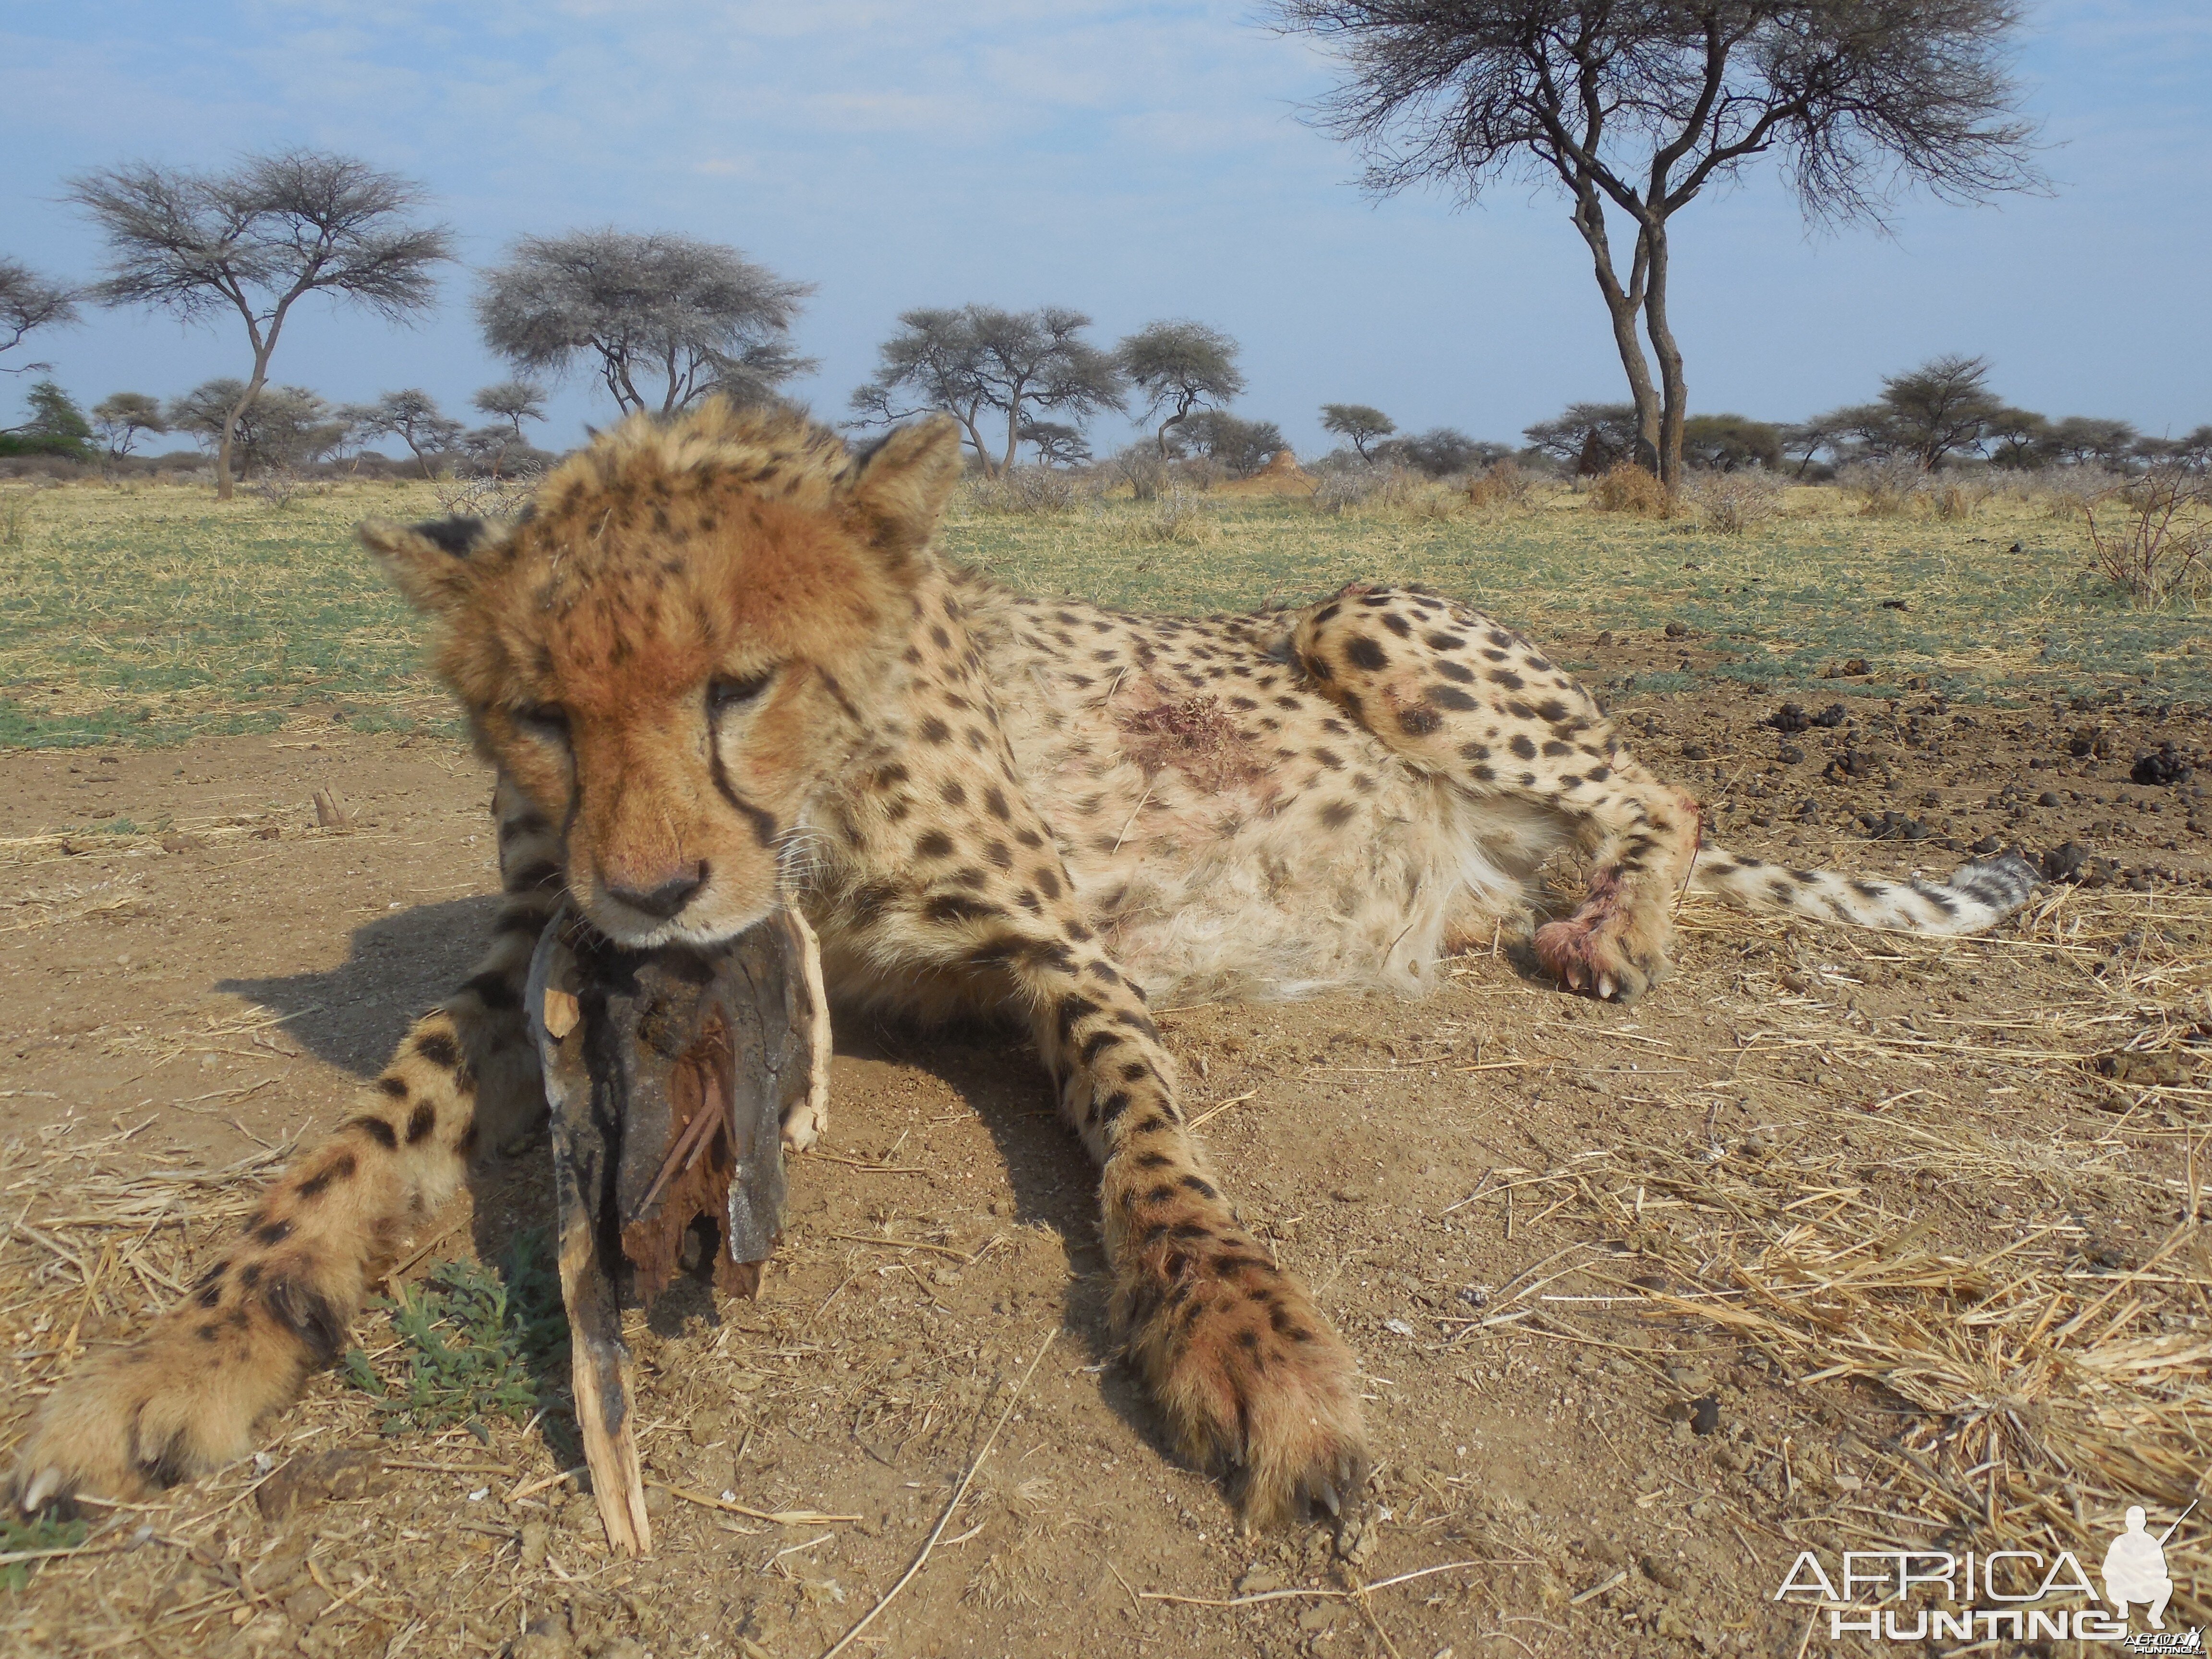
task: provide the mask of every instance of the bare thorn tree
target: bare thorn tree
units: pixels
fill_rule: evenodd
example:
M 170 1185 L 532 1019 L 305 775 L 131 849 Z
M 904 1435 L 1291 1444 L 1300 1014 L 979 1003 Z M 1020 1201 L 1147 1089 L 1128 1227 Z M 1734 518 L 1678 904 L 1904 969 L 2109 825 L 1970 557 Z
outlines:
M 148 306 L 197 323 L 234 312 L 245 325 L 253 365 L 217 441 L 217 495 L 231 496 L 233 436 L 240 416 L 265 386 L 271 356 L 293 307 L 309 295 L 325 294 L 398 324 L 430 306 L 435 298 L 434 265 L 453 258 L 448 230 L 413 222 L 427 198 L 421 186 L 349 157 L 305 149 L 250 157 L 228 172 L 204 173 L 141 162 L 82 175 L 70 181 L 69 197 L 94 217 L 105 234 L 109 252 L 108 276 L 88 291 L 103 304 Z
M 1367 154 L 1366 187 L 1378 195 L 1438 183 L 1470 202 L 1497 180 L 1519 176 L 1561 186 L 1589 248 L 1639 417 L 1640 447 L 1670 487 L 1679 480 L 1686 382 L 1668 312 L 1670 220 L 1711 184 L 1725 183 L 1770 151 L 1781 158 L 1804 212 L 1815 222 L 1881 221 L 1904 191 L 1920 186 L 1945 199 L 1973 200 L 2039 183 L 2004 55 L 2025 9 L 2024 0 L 1273 0 L 1282 27 L 1321 37 L 1344 59 L 1346 75 L 1315 112 L 1322 126 Z M 1607 212 L 1621 214 L 1634 229 L 1625 270 L 1607 233 Z M 1657 386 L 1637 333 L 1639 319 L 1660 363 Z
M 0 355 L 16 349 L 31 331 L 38 328 L 74 325 L 79 319 L 75 302 L 78 296 L 76 289 L 42 277 L 17 260 L 0 256 Z M 0 369 L 9 373 L 46 372 L 51 364 L 28 362 L 16 364 L 0 364 Z
M 945 410 L 960 420 L 984 470 L 992 475 L 1013 465 L 1030 410 L 1061 414 L 1077 425 L 1101 410 L 1121 407 L 1125 381 L 1114 360 L 1080 337 L 1092 319 L 1079 312 L 1057 306 L 1019 313 L 973 304 L 958 309 L 921 308 L 900 314 L 901 331 L 882 345 L 878 374 L 852 395 L 859 425 L 887 424 L 925 411 Z M 983 435 L 982 421 L 1001 414 L 1005 421 L 1004 452 L 996 457 Z
M 667 415 L 717 392 L 742 403 L 771 398 L 784 381 L 816 366 L 789 348 L 789 327 L 814 285 L 781 279 L 733 248 L 673 234 L 634 234 L 609 228 L 518 240 L 506 263 L 488 271 L 476 309 L 487 343 L 522 374 L 564 374 L 580 360 L 596 360 L 597 373 L 624 413 L 653 409 Z
M 1231 337 L 1203 324 L 1187 320 L 1153 321 L 1121 343 L 1115 354 L 1121 371 L 1147 400 L 1142 420 L 1147 422 L 1166 412 L 1155 436 L 1162 456 L 1170 453 L 1170 430 L 1183 423 L 1200 408 L 1220 408 L 1243 392 L 1246 381 L 1237 363 L 1239 347 Z

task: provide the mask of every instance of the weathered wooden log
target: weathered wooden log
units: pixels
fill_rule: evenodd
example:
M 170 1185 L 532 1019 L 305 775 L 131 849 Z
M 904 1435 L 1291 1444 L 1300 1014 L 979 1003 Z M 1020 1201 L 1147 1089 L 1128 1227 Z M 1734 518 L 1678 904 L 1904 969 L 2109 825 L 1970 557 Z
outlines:
M 799 916 L 782 911 L 715 950 L 629 951 L 607 941 L 565 905 L 540 937 L 526 993 L 550 1105 L 561 1279 L 570 1324 L 576 1416 L 609 1544 L 619 1553 L 648 1553 L 652 1543 L 629 1411 L 630 1383 L 619 1315 L 625 1298 L 649 1306 L 684 1270 L 687 1243 L 695 1243 L 716 1291 L 753 1296 L 781 1233 L 785 1193 L 781 1139 L 784 1115 L 806 1107 L 826 1085 L 827 1024 L 814 938 Z

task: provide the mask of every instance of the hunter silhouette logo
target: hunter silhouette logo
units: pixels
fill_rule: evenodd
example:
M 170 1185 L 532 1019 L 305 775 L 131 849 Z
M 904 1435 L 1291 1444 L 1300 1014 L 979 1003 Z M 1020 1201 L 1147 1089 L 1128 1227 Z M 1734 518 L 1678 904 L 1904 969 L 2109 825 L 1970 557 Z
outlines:
M 2148 1533 L 2145 1510 L 2133 1505 L 2125 1511 L 2125 1528 L 2110 1545 L 2101 1566 L 2106 1601 L 2114 1607 L 2116 1618 L 2126 1620 L 2131 1603 L 2145 1605 L 2147 1620 L 2153 1630 L 2164 1630 L 2163 1614 L 2174 1589 L 2165 1562 L 2164 1546 L 2190 1511 L 2186 1511 L 2156 1538 Z

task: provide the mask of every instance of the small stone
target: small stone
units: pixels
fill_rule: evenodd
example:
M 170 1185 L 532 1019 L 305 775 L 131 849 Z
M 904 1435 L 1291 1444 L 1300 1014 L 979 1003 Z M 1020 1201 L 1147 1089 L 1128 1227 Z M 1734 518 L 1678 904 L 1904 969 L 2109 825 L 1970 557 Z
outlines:
M 532 1520 L 524 1523 L 520 1530 L 519 1548 L 521 1565 L 526 1569 L 533 1571 L 543 1565 L 548 1554 L 550 1528 L 545 1522 Z
M 265 1650 L 291 1639 L 291 1625 L 283 1613 L 270 1608 L 254 1615 L 247 1623 L 240 1633 L 245 1644 L 254 1650 Z
M 1355 1567 L 1362 1566 L 1373 1556 L 1379 1546 L 1379 1528 L 1372 1516 L 1362 1516 L 1341 1528 L 1334 1538 L 1334 1550 L 1339 1558 Z
M 729 1425 L 729 1415 L 723 1408 L 709 1407 L 693 1413 L 688 1425 L 689 1437 L 695 1446 L 703 1448 L 714 1446 L 726 1438 Z
M 1258 1594 L 1284 1587 L 1285 1580 L 1281 1573 L 1271 1566 L 1256 1564 L 1252 1566 L 1236 1582 L 1235 1589 L 1239 1595 Z
M 1666 638 L 1672 639 L 1680 639 L 1686 637 L 1691 631 L 1686 625 L 1679 621 L 1670 621 L 1665 624 L 1663 631 Z
M 1333 1627 L 1338 1617 L 1338 1609 L 1333 1604 L 1323 1603 L 1302 1609 L 1296 1617 L 1297 1626 L 1303 1632 L 1315 1633 Z
M 1640 1559 L 1638 1565 L 1644 1576 L 1661 1589 L 1678 1592 L 1684 1588 L 1684 1581 L 1679 1570 L 1674 1565 L 1652 1554 L 1646 1554 Z
M 283 1611 L 289 1618 L 304 1626 L 331 1605 L 334 1598 L 319 1585 L 311 1583 L 291 1594 L 283 1603 Z
M 1693 1403 L 1690 1425 L 1693 1433 L 1700 1437 L 1708 1436 L 1717 1431 L 1720 1425 L 1720 1408 L 1717 1398 L 1709 1394 L 1698 1398 Z
M 557 1615 L 550 1615 L 532 1622 L 515 1643 L 512 1650 L 513 1659 L 561 1659 L 573 1650 L 564 1620 Z
M 648 1516 L 657 1517 L 668 1514 L 673 1508 L 674 1500 L 665 1487 L 656 1485 L 648 1486 L 645 1493 L 644 1506 Z
M 1350 1204 L 1365 1203 L 1371 1196 L 1370 1189 L 1363 1186 L 1354 1185 L 1346 1185 L 1333 1188 L 1331 1196 L 1337 1201 Z

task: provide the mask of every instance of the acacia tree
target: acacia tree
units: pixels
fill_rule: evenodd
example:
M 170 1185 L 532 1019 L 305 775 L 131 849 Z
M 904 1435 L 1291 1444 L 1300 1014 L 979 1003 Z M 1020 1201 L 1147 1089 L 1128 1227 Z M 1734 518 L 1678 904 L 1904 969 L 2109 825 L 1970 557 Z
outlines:
M 426 479 L 434 476 L 429 457 L 452 449 L 462 435 L 463 423 L 444 415 L 431 395 L 416 387 L 384 392 L 372 404 L 348 410 L 354 428 L 366 437 L 396 436 L 410 450 Z
M 2041 446 L 2045 454 L 2063 465 L 2077 465 L 2094 464 L 2116 470 L 2124 468 L 2136 458 L 2142 440 L 2131 423 L 2121 420 L 2077 416 L 2065 417 L 2051 424 Z
M 1039 464 L 1045 466 L 1075 466 L 1087 465 L 1094 457 L 1088 440 L 1079 429 L 1065 422 L 1024 420 L 1020 429 L 1021 441 L 1036 447 Z
M 1021 313 L 973 304 L 959 308 L 920 308 L 900 314 L 901 331 L 881 346 L 878 373 L 851 396 L 858 426 L 888 424 L 924 412 L 943 410 L 959 419 L 986 474 L 994 476 L 1015 464 L 1024 424 L 1036 418 L 1030 411 L 1058 413 L 1077 427 L 1101 410 L 1121 407 L 1125 380 L 1114 359 L 1081 337 L 1092 319 L 1078 311 L 1054 306 Z M 1003 416 L 1005 447 L 996 457 L 984 438 L 984 421 Z
M 1671 487 L 1680 480 L 1687 382 L 1668 312 L 1671 219 L 1711 184 L 1726 182 L 1770 151 L 1780 157 L 1803 211 L 1814 222 L 1880 221 L 1901 191 L 1918 185 L 1945 199 L 1977 199 L 2037 182 L 2004 54 L 2025 9 L 2024 0 L 1273 0 L 1284 28 L 1321 37 L 1344 59 L 1346 76 L 1314 112 L 1322 127 L 1366 152 L 1366 188 L 1387 195 L 1419 184 L 1440 184 L 1471 204 L 1493 182 L 1521 177 L 1562 187 L 1589 252 L 1638 416 L 1638 452 Z M 1608 211 L 1623 215 L 1634 233 L 1624 270 L 1607 228 Z M 1639 321 L 1660 367 L 1657 385 L 1638 333 Z
M 1795 429 L 1793 449 L 1811 450 L 1824 446 L 1840 460 L 1855 453 L 1876 458 L 1897 457 L 1909 459 L 1924 470 L 1936 470 L 1954 455 L 1979 454 L 1997 422 L 2009 412 L 1986 385 L 1990 366 L 1982 358 L 1948 355 L 1885 379 L 1875 402 L 1833 410 Z
M 351 157 L 301 149 L 251 157 L 227 173 L 198 173 L 141 161 L 72 179 L 68 195 L 100 226 L 109 250 L 108 276 L 88 291 L 103 304 L 145 306 L 200 323 L 234 311 L 245 325 L 252 365 L 217 439 L 217 491 L 226 500 L 232 493 L 231 448 L 238 421 L 267 382 L 270 362 L 294 306 L 310 295 L 323 294 L 398 324 L 428 307 L 435 298 L 434 266 L 453 258 L 448 230 L 413 221 L 427 198 L 420 186 Z
M 1938 357 L 1914 369 L 1884 378 L 1877 403 L 1887 451 L 1909 456 L 1924 468 L 1934 470 L 1954 454 L 1978 453 L 1990 424 L 2004 406 L 1986 386 L 1990 367 L 1985 359 L 1952 355 Z
M 289 467 L 313 462 L 345 441 L 353 410 L 334 410 L 318 393 L 303 387 L 272 384 L 251 399 L 241 398 L 244 383 L 231 376 L 210 380 L 171 401 L 164 415 L 172 429 L 193 435 L 220 456 L 227 450 L 236 457 L 240 477 L 253 466 Z
M 1255 474 L 1288 447 L 1276 422 L 1247 420 L 1220 410 L 1201 410 L 1192 415 L 1176 434 L 1178 441 L 1197 454 L 1212 459 L 1233 477 L 1243 477 Z
M 1380 410 L 1367 405 L 1331 403 L 1322 406 L 1322 424 L 1324 429 L 1348 440 L 1363 460 L 1369 459 L 1368 445 L 1377 439 L 1385 438 L 1396 430 L 1395 422 Z
M 1147 422 L 1166 412 L 1155 436 L 1161 455 L 1170 453 L 1169 433 L 1201 408 L 1220 408 L 1244 391 L 1245 380 L 1237 362 L 1239 349 L 1234 338 L 1207 325 L 1190 320 L 1161 320 L 1152 323 L 1121 341 L 1115 355 L 1122 374 L 1147 400 L 1141 420 Z
M 34 382 L 25 398 L 31 418 L 20 425 L 0 428 L 0 436 L 7 439 L 9 452 L 50 454 L 77 461 L 92 459 L 90 443 L 94 430 L 80 409 L 60 386 L 50 379 Z
M 497 422 L 505 422 L 515 447 L 527 447 L 522 429 L 524 422 L 540 422 L 545 418 L 547 396 L 544 388 L 526 380 L 511 380 L 479 389 L 471 398 L 472 407 Z
M 651 409 L 667 415 L 716 393 L 742 403 L 770 399 L 786 380 L 816 366 L 791 349 L 789 328 L 814 284 L 785 280 L 732 247 L 672 233 L 636 234 L 606 228 L 518 240 L 505 263 L 488 271 L 475 308 L 488 345 L 523 374 L 562 375 L 580 362 L 594 362 L 599 377 L 625 414 Z
M 111 460 L 118 461 L 129 454 L 139 433 L 162 434 L 171 430 L 157 399 L 147 394 L 119 391 L 98 403 L 90 412 L 94 429 L 106 446 Z
M 1601 473 L 1634 453 L 1639 430 L 1637 408 L 1632 404 L 1578 402 L 1569 405 L 1560 416 L 1525 428 L 1522 436 L 1532 447 L 1585 476 Z
M 73 289 L 42 277 L 18 260 L 0 256 L 0 355 L 16 349 L 31 331 L 38 328 L 73 325 L 79 320 L 75 303 L 77 295 Z M 0 365 L 0 368 L 10 373 L 44 372 L 52 367 L 41 362 Z

